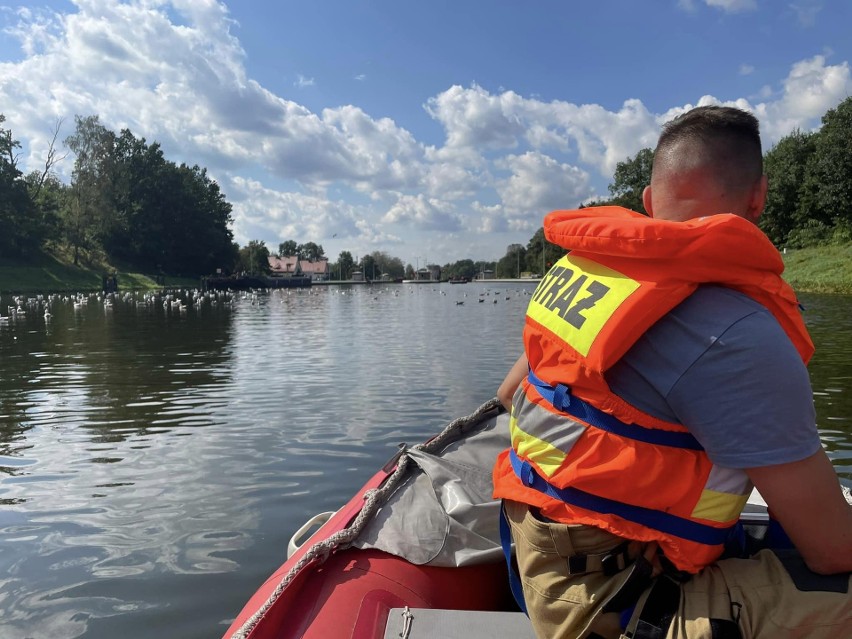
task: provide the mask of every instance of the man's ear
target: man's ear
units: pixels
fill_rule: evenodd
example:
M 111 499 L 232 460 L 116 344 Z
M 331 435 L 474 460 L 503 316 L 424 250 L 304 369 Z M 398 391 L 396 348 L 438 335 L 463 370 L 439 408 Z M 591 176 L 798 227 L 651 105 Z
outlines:
M 642 196 L 643 204 L 646 211 L 650 217 L 653 217 L 652 198 L 652 189 L 650 185 L 649 185 L 644 188 Z
M 765 206 L 768 189 L 768 178 L 764 173 L 755 185 L 752 192 L 751 199 L 747 213 L 747 219 L 756 224 Z

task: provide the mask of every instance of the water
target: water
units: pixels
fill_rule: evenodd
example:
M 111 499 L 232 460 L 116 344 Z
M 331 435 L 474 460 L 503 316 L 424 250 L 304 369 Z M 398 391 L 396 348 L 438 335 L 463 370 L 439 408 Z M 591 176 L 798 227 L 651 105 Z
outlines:
M 491 397 L 520 350 L 521 322 L 532 284 L 466 284 L 327 287 L 193 301 L 187 292 L 178 295 L 186 309 L 162 296 L 122 295 L 109 306 L 93 295 L 83 304 L 69 296 L 21 302 L 27 315 L 0 323 L 0 638 L 218 637 L 261 582 L 283 561 L 287 539 L 311 514 L 338 508 L 395 450 L 398 442 L 418 443 Z M 852 297 L 804 296 L 808 321 L 819 350 L 811 368 L 821 434 L 839 474 L 852 479 Z M 0 300 L 0 316 L 15 303 L 8 295 Z

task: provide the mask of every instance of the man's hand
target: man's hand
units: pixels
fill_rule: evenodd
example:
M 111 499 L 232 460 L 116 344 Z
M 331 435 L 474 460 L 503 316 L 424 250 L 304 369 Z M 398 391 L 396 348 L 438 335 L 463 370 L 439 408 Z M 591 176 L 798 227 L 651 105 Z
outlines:
M 511 411 L 512 401 L 513 396 L 518 387 L 528 372 L 528 362 L 525 354 L 522 354 L 512 367 L 497 391 L 497 396 L 501 403 L 507 411 Z

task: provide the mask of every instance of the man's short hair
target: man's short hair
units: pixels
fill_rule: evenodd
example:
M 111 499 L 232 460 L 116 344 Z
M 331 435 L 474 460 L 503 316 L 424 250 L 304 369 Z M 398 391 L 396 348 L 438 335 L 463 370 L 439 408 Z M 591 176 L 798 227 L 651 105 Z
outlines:
M 680 143 L 691 143 L 689 147 L 698 149 L 719 172 L 719 176 L 727 181 L 749 186 L 763 174 L 762 152 L 758 120 L 752 114 L 737 108 L 721 106 L 701 106 L 684 113 L 663 125 L 655 154 L 654 168 L 663 163 L 678 162 L 670 153 Z

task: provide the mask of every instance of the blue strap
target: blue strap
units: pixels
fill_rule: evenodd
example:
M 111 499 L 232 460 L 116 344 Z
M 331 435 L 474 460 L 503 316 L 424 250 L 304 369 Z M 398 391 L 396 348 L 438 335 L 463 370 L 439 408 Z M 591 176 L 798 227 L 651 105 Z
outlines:
M 513 469 L 518 478 L 527 486 L 565 503 L 598 513 L 614 515 L 652 529 L 695 542 L 710 545 L 719 545 L 724 544 L 731 527 L 717 528 L 661 511 L 624 503 L 595 495 L 575 488 L 556 488 L 541 477 L 530 463 L 520 459 L 514 449 L 510 449 L 510 458 Z
M 520 578 L 511 561 L 512 555 L 512 551 L 511 547 L 512 541 L 510 527 L 504 511 L 504 504 L 501 502 L 500 515 L 500 524 L 499 524 L 501 544 L 507 564 L 509 583 L 512 594 L 520 610 L 528 616 L 521 582 Z
M 571 394 L 569 388 L 563 383 L 553 387 L 539 378 L 530 370 L 528 374 L 528 380 L 538 391 L 540 395 L 557 409 L 570 415 L 594 427 L 626 438 L 651 444 L 693 450 L 703 450 L 702 446 L 690 433 L 663 430 L 625 423 L 615 417 L 596 408 L 587 402 Z

